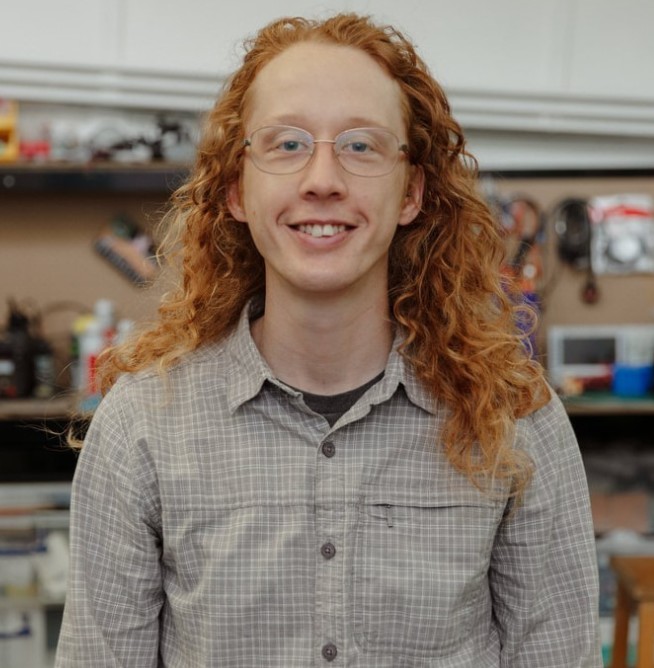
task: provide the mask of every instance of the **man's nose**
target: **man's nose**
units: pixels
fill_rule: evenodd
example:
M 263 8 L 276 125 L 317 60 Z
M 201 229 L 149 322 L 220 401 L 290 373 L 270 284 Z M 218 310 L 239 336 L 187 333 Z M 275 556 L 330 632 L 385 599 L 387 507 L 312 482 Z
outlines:
M 326 140 L 319 140 L 314 143 L 314 150 L 309 162 L 303 171 L 302 190 L 302 195 L 313 195 L 321 197 L 340 196 L 347 192 L 347 185 L 345 177 L 345 171 L 342 167 L 334 150 L 334 143 Z

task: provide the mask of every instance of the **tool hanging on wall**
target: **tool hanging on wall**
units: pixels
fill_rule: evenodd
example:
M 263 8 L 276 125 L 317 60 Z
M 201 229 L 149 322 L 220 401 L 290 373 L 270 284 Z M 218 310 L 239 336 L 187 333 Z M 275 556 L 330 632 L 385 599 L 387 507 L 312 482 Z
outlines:
M 587 200 L 575 198 L 568 198 L 558 203 L 552 213 L 554 228 L 558 242 L 558 252 L 560 259 L 575 269 L 584 270 L 590 263 L 590 250 L 591 232 Z
M 543 275 L 543 263 L 541 248 L 544 226 L 544 222 L 540 207 L 531 199 L 523 196 L 495 199 L 494 206 L 500 218 L 505 235 L 505 253 L 506 261 L 502 269 L 504 275 L 511 277 L 522 294 L 522 302 L 537 312 L 541 311 L 543 307 L 540 291 Z M 528 313 L 521 311 L 518 315 L 518 325 L 528 336 L 530 354 L 537 355 L 536 323 Z
M 598 196 L 588 200 L 588 212 L 592 228 L 591 239 L 591 261 L 595 273 L 602 274 L 624 275 L 641 273 L 654 274 L 654 200 L 649 194 L 623 193 L 622 194 Z
M 581 291 L 581 300 L 587 304 L 595 304 L 599 299 L 599 291 L 591 260 L 591 224 L 588 207 L 588 201 L 581 198 L 567 198 L 556 204 L 550 216 L 553 222 L 553 226 L 557 239 L 557 248 L 559 259 L 575 270 L 586 272 L 586 279 Z
M 137 285 L 146 285 L 152 282 L 158 272 L 158 266 L 155 258 L 156 252 L 153 241 L 149 235 L 141 231 L 136 223 L 123 213 L 114 217 L 110 224 L 104 227 L 94 242 L 94 247 L 96 251 L 133 283 Z
M 515 277 L 522 292 L 526 295 L 537 295 L 543 274 L 543 262 L 541 250 L 541 245 L 544 228 L 544 222 L 541 210 L 535 202 L 529 198 L 520 196 L 514 196 L 501 202 L 502 216 L 502 223 L 506 234 L 507 262 L 504 268 L 505 272 Z

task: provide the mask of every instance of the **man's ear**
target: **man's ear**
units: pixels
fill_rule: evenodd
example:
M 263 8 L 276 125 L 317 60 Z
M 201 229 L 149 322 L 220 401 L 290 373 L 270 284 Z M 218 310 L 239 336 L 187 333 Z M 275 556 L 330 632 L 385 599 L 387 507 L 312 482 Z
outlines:
M 412 166 L 410 173 L 406 190 L 406 195 L 400 211 L 399 225 L 407 225 L 411 223 L 421 211 L 424 189 L 424 172 L 421 166 Z
M 229 185 L 227 193 L 227 206 L 234 219 L 240 222 L 247 222 L 246 214 L 242 204 L 242 196 L 240 184 L 238 178 Z

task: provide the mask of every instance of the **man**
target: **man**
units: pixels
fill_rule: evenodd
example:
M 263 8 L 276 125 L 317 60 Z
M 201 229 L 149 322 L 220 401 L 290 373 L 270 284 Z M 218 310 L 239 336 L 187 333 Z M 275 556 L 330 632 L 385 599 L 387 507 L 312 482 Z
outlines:
M 210 115 L 191 179 L 177 194 L 168 255 L 181 272 L 180 286 L 163 299 L 158 322 L 103 361 L 108 392 L 90 427 L 75 476 L 71 523 L 72 575 L 57 659 L 57 666 L 302 667 L 317 665 L 387 668 L 410 666 L 568 667 L 601 665 L 597 642 L 597 574 L 587 491 L 577 445 L 560 402 L 549 394 L 539 367 L 530 360 L 517 329 L 512 298 L 499 273 L 501 243 L 496 224 L 477 194 L 462 135 L 439 87 L 403 36 L 351 14 L 317 22 L 287 18 L 261 30 Z

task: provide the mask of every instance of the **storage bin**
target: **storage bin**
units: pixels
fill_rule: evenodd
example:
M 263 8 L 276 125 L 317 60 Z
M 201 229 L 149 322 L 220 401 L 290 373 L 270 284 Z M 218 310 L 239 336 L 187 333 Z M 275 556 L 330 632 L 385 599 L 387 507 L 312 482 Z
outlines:
M 652 383 L 654 378 L 654 365 L 633 366 L 617 364 L 614 367 L 612 389 L 613 393 L 619 396 L 632 397 L 640 397 L 646 395 L 652 387 Z

